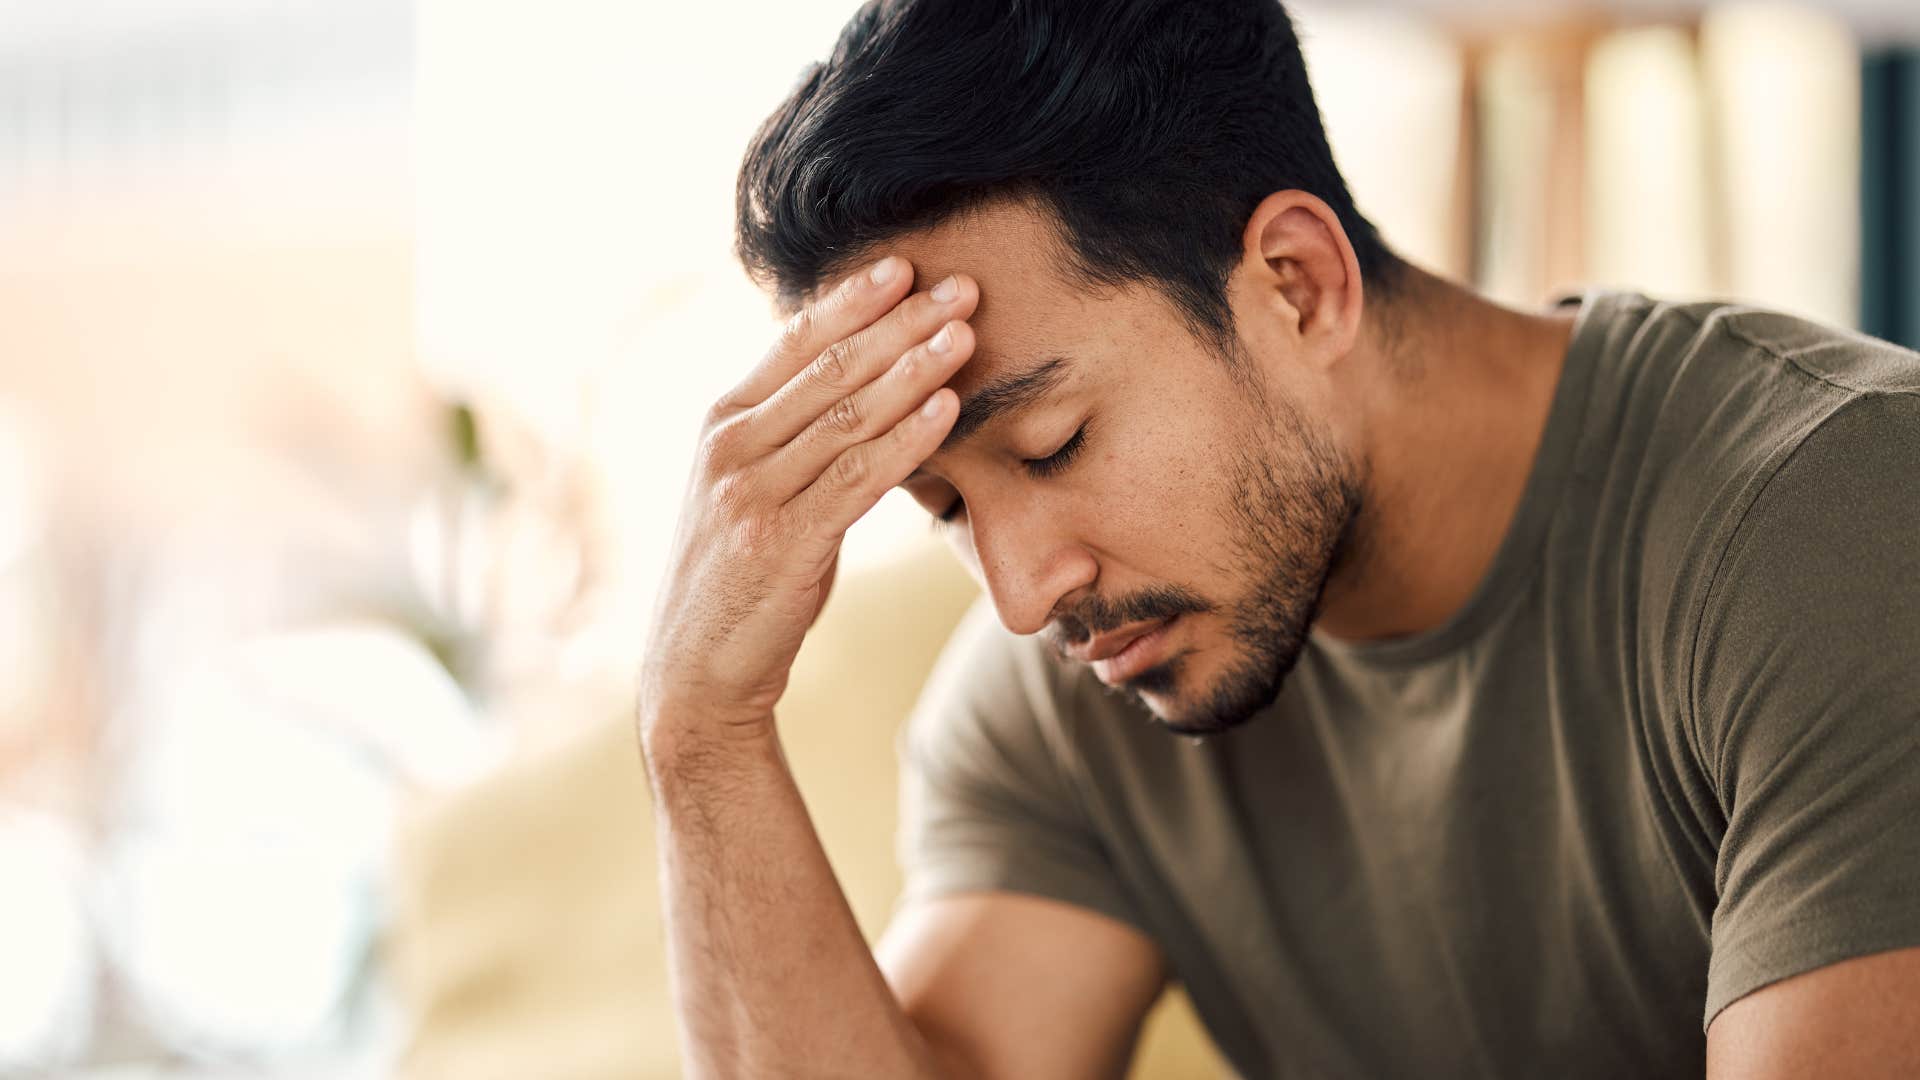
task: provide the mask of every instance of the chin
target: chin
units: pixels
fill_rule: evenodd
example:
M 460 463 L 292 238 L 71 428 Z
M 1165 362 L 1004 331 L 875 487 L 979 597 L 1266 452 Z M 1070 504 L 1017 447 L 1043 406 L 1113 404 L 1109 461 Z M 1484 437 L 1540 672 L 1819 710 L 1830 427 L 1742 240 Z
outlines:
M 1139 701 L 1169 733 L 1199 737 L 1218 734 L 1240 727 L 1269 706 L 1277 698 L 1285 673 L 1267 667 L 1254 658 L 1245 658 L 1227 670 L 1207 671 L 1195 662 L 1198 656 L 1188 652 L 1148 669 L 1117 689 Z

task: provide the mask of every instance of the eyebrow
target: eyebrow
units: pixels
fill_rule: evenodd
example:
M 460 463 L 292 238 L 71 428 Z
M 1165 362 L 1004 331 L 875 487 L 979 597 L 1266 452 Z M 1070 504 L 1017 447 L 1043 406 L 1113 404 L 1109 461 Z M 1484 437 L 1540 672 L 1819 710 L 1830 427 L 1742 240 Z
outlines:
M 1022 372 L 1008 375 L 989 383 L 962 401 L 957 419 L 940 447 L 942 451 L 953 449 L 996 418 L 1028 408 L 1057 388 L 1067 377 L 1067 361 L 1059 356 L 1041 362 Z
M 951 451 L 994 420 L 1030 407 L 1055 390 L 1068 376 L 1068 361 L 1062 357 L 1053 357 L 1038 363 L 1024 371 L 1004 376 L 989 383 L 962 400 L 956 420 L 937 452 Z M 916 468 L 908 479 L 918 476 L 922 470 Z

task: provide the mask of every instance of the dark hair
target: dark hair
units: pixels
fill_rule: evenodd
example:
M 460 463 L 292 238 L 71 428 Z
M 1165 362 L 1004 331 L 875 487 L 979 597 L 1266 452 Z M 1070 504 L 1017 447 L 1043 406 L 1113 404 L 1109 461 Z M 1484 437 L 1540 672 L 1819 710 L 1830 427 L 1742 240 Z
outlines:
M 1050 212 L 1058 225 L 1067 269 L 1089 286 L 1154 282 L 1176 302 L 1197 334 L 1223 347 L 1234 339 L 1225 281 L 1241 256 L 1242 230 L 1256 205 L 1273 191 L 1300 188 L 1331 206 L 1353 246 L 1365 285 L 1388 294 L 1401 262 L 1359 213 L 1333 160 L 1290 19 L 1278 0 L 870 0 L 850 19 L 827 62 L 808 67 L 795 90 L 762 125 L 748 148 L 737 182 L 737 254 L 751 276 L 792 309 L 830 273 L 903 232 L 935 225 L 995 198 L 1023 199 Z

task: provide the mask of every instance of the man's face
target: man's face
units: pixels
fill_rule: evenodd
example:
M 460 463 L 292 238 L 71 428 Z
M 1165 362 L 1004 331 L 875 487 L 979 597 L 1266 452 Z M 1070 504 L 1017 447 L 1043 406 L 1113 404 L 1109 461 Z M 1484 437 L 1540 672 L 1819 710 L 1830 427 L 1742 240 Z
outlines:
M 1059 273 L 1050 226 L 1030 212 L 1002 204 L 887 246 L 912 260 L 921 289 L 956 271 L 978 281 L 974 355 L 950 383 L 964 403 L 955 434 L 904 486 L 945 528 L 959 555 L 988 590 L 1003 623 L 1016 634 L 1041 632 L 1064 659 L 1089 663 L 1102 683 L 1136 697 L 1172 731 L 1199 734 L 1233 727 L 1272 702 L 1299 655 L 1329 576 L 1349 548 L 1363 478 L 1291 386 L 1285 358 L 1248 352 L 1228 361 L 1192 334 L 1169 299 L 1145 285 L 1092 293 Z M 976 425 L 986 400 L 1003 406 Z

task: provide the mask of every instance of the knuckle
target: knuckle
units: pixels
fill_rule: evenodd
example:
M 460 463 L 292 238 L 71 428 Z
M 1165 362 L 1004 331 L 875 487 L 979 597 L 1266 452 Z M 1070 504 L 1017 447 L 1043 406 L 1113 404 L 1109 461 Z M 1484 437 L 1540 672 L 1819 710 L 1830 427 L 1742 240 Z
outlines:
M 744 516 L 735 528 L 736 545 L 743 556 L 756 557 L 772 553 L 780 546 L 785 529 L 776 515 L 765 513 Z
M 822 422 L 824 430 L 828 433 L 837 436 L 852 436 L 858 434 L 862 428 L 864 420 L 863 411 L 854 397 L 849 396 L 841 399 L 833 405 L 825 415 Z
M 776 346 L 782 351 L 792 353 L 804 349 L 812 334 L 817 321 L 813 307 L 807 306 L 800 309 L 784 323 Z
M 727 474 L 716 479 L 710 489 L 712 502 L 725 517 L 747 519 L 752 516 L 749 512 L 750 496 L 745 479 L 737 474 Z
M 822 303 L 827 305 L 842 306 L 851 302 L 859 291 L 860 279 L 860 274 L 854 274 L 844 278 L 827 294 Z
M 716 445 L 712 435 L 702 440 L 696 453 L 696 475 L 711 480 L 725 474 L 724 455 Z
M 710 472 L 722 469 L 739 450 L 742 437 L 742 425 L 733 420 L 723 419 L 710 426 L 702 442 L 701 459 L 703 466 Z
M 832 344 L 821 354 L 816 364 L 816 378 L 822 383 L 833 385 L 841 384 L 847 380 L 853 368 L 853 347 L 850 340 L 844 339 Z
M 843 490 L 851 490 L 863 487 L 872 474 L 872 466 L 866 454 L 855 450 L 841 455 L 832 466 L 830 472 L 830 481 L 834 487 Z

